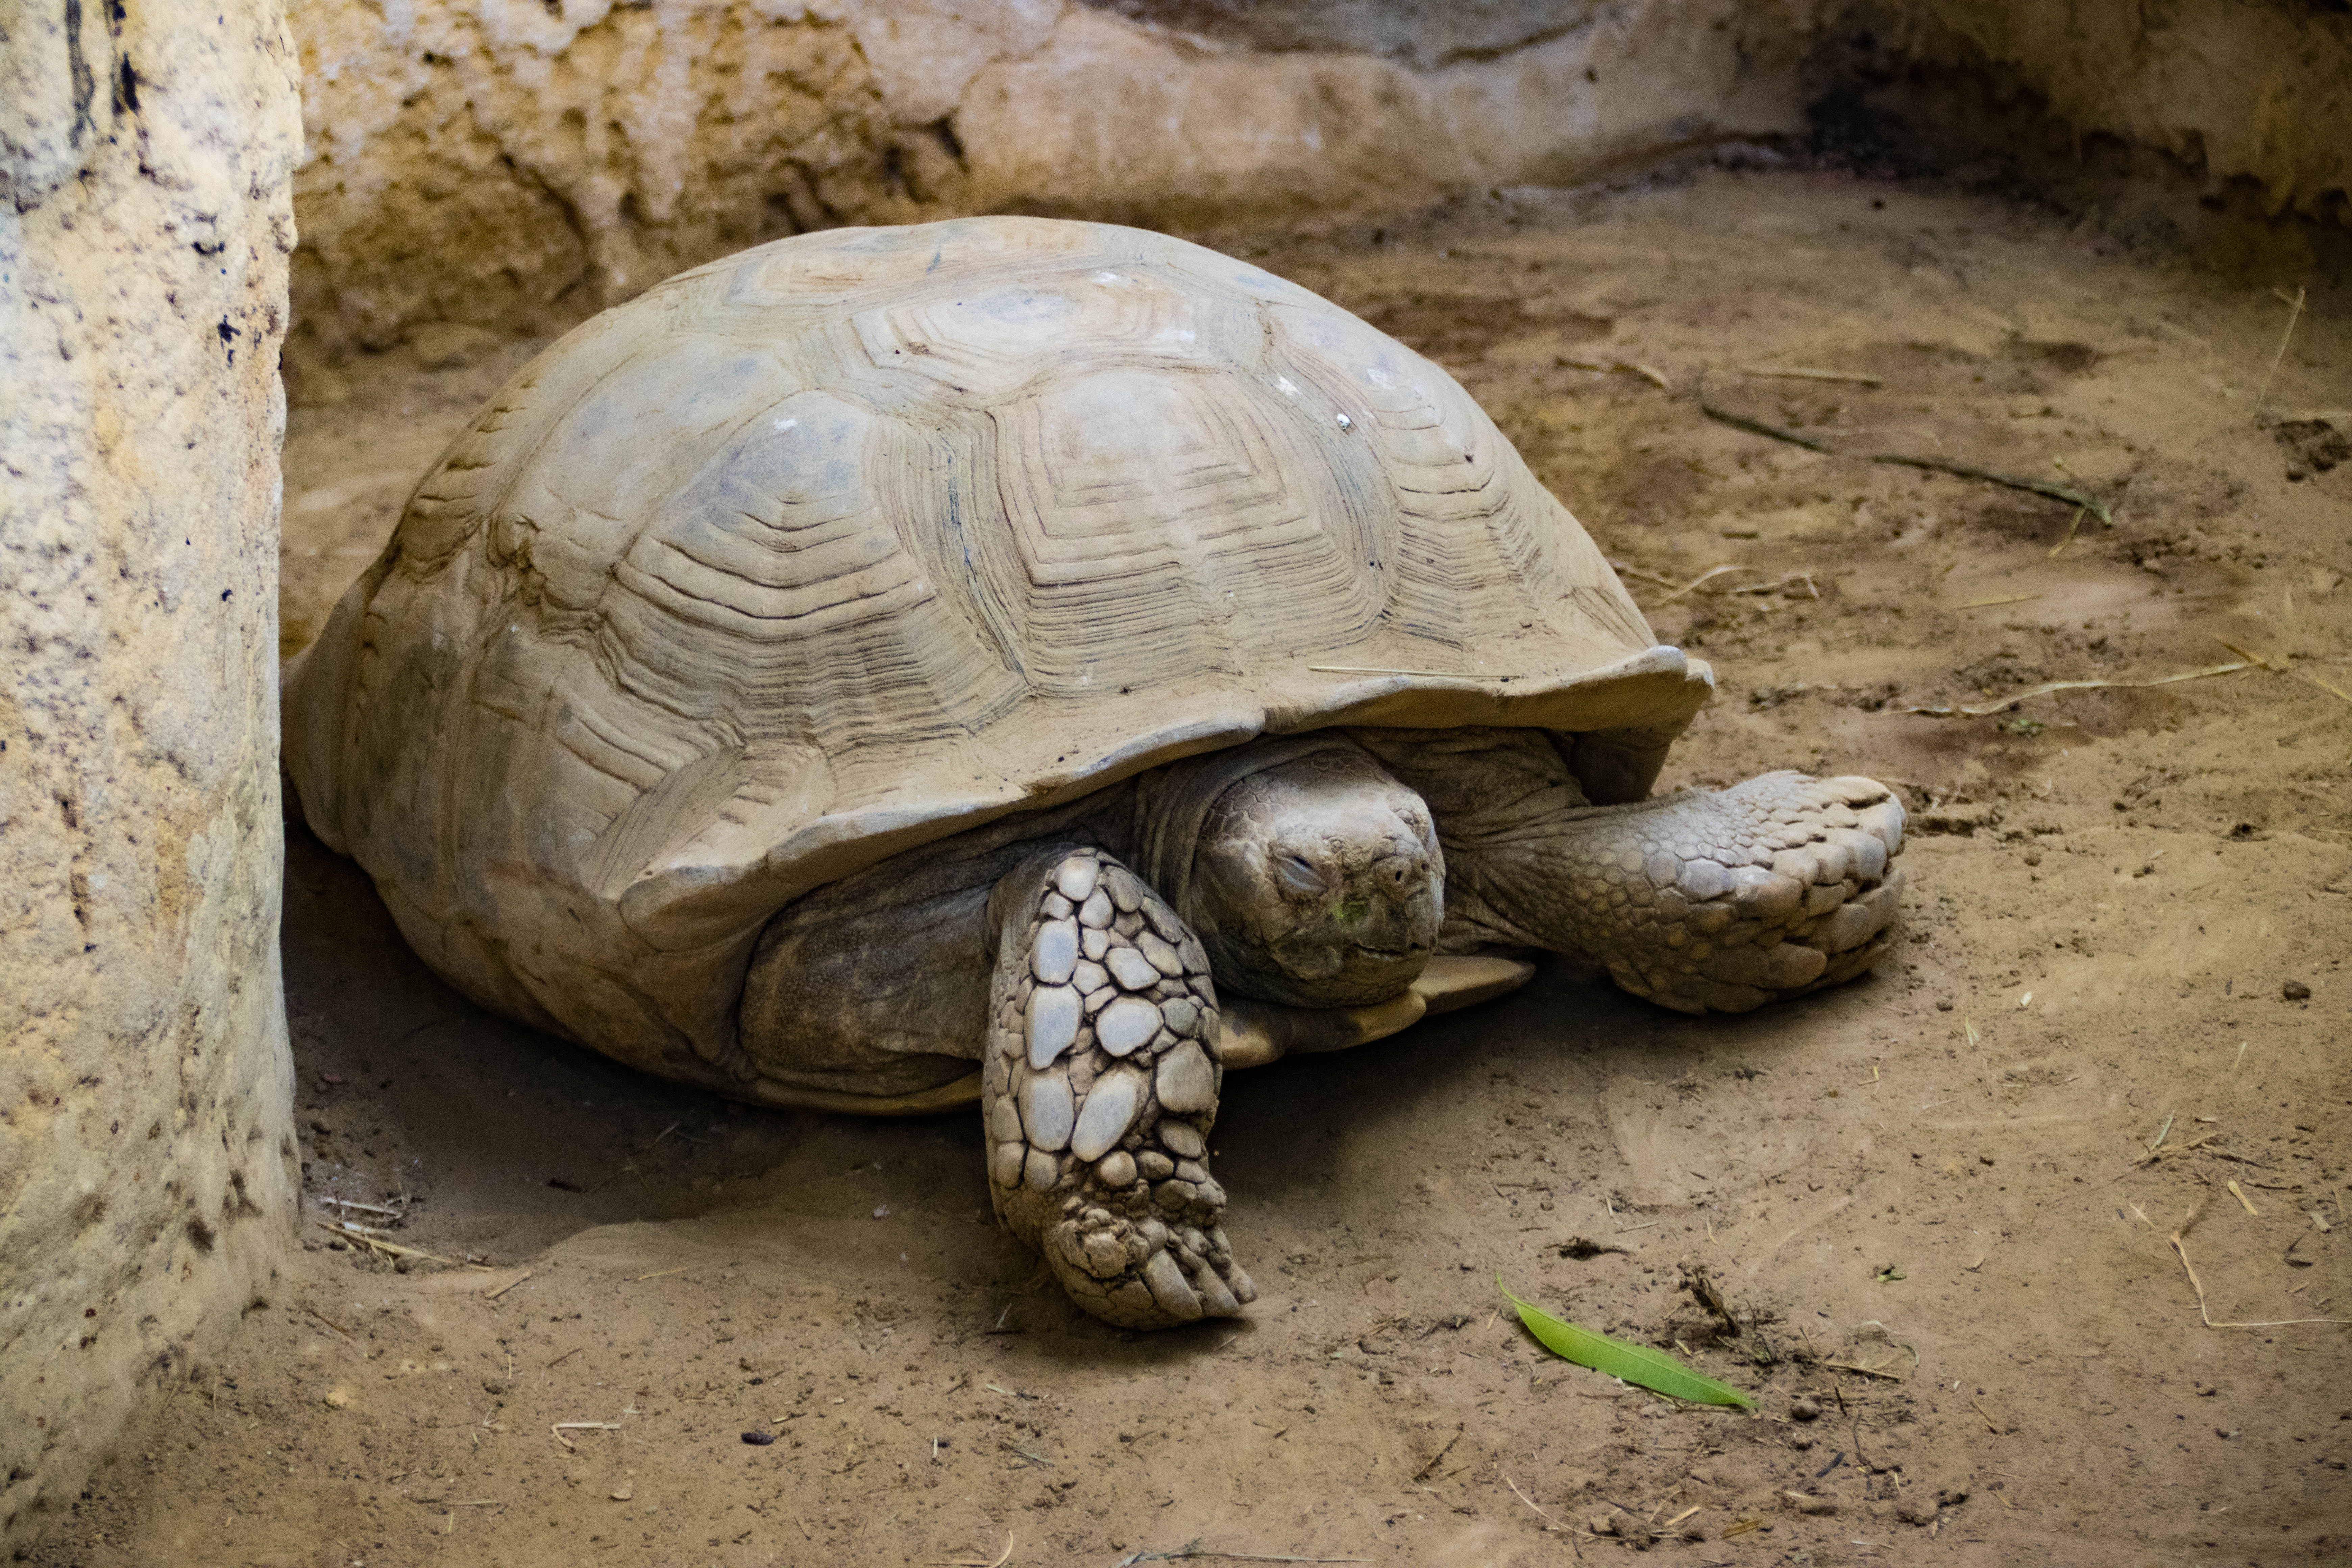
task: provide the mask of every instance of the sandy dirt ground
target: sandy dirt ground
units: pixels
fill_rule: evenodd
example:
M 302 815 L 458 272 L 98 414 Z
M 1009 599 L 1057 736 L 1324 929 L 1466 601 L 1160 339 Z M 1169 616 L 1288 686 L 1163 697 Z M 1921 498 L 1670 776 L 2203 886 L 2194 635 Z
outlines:
M 1243 1319 L 1140 1337 L 1080 1317 L 992 1221 L 971 1116 L 896 1123 L 751 1110 L 656 1083 L 472 1009 L 405 952 L 364 878 L 292 828 L 285 936 L 311 1219 L 346 1215 L 460 1268 L 346 1249 L 316 1225 L 227 1357 L 156 1411 L 34 1560 L 43 1564 L 1087 1563 L 1183 1559 L 1540 1565 L 1652 1552 L 1682 1563 L 2320 1563 L 2352 1559 L 2352 1216 L 2345 1213 L 2352 1013 L 2352 321 L 2306 313 L 2256 409 L 2287 312 L 2262 280 L 2227 279 L 2017 205 L 1815 174 L 1715 172 L 1608 194 L 1533 194 L 1240 247 L 1429 352 L 1457 373 L 1618 563 L 1659 630 L 1716 662 L 1721 691 L 1674 757 L 1666 784 L 1726 783 L 1772 765 L 1869 773 L 1900 786 L 1913 812 L 1906 936 L 1875 978 L 1744 1019 L 1685 1019 L 1550 973 L 1514 997 L 1357 1050 L 1235 1076 L 1213 1141 L 1234 1237 L 1263 1289 Z M 407 486 L 531 345 L 439 344 L 436 366 L 406 351 L 304 388 L 287 447 L 285 627 L 298 647 L 387 533 Z M 1547 1356 L 1498 1307 L 1495 1276 L 1580 1322 L 1665 1348 L 1757 1394 L 1756 1414 L 1678 1406 Z M 1853 454 L 1905 454 L 2082 488 L 2114 503 L 2112 527 L 2044 496 Z M 1828 455 L 1722 423 L 1708 408 L 1808 437 Z M 1732 1311 L 1726 1324 L 1685 1286 L 1702 1271 Z M 2060 680 L 2109 685 L 1997 703 Z

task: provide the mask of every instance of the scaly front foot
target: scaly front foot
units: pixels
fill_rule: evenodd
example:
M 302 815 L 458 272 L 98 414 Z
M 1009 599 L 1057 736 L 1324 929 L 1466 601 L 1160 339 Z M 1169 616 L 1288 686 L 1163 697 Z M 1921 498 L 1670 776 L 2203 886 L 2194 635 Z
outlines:
M 1222 1079 L 1216 1005 L 1206 957 L 1191 930 L 1146 886 L 1116 860 L 1088 847 L 1042 852 L 1008 875 L 994 897 L 999 935 L 982 1097 L 993 1205 L 1006 1229 L 1040 1251 L 1076 1303 L 1122 1328 L 1156 1328 L 1237 1312 L 1256 1290 L 1232 1254 L 1220 1223 L 1226 1194 L 1206 1170 L 1206 1135 L 1213 1121 Z
M 1576 893 L 1601 927 L 1600 955 L 1621 987 L 1677 1010 L 1736 1012 L 1853 977 L 1878 961 L 1899 903 L 1905 874 L 1890 863 L 1902 846 L 1902 805 L 1884 785 L 1859 776 L 1822 780 L 1777 772 L 1718 793 L 1672 797 L 1615 810 L 1619 821 L 1597 812 L 1585 825 L 1598 836 Z
M 1720 792 L 1689 792 L 1622 806 L 1553 808 L 1541 794 L 1482 821 L 1465 814 L 1449 833 L 1445 851 L 1455 870 L 1448 910 L 1475 940 L 1544 947 L 1599 963 L 1627 991 L 1684 1012 L 1738 1012 L 1858 975 L 1879 959 L 1903 889 L 1903 873 L 1890 865 L 1901 844 L 1903 808 L 1885 787 L 1865 778 L 1816 779 L 1777 772 Z

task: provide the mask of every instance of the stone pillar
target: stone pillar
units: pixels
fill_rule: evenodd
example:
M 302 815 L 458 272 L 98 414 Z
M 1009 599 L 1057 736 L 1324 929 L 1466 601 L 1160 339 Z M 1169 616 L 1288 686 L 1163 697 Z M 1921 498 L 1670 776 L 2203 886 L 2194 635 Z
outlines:
M 278 947 L 282 850 L 278 767 L 276 590 L 283 402 L 278 373 L 293 237 L 289 176 L 300 145 L 296 68 L 278 0 L 0 0 L 0 1555 L 25 1546 L 68 1501 L 143 1401 L 196 1372 L 271 1287 L 291 1239 L 299 1190 Z

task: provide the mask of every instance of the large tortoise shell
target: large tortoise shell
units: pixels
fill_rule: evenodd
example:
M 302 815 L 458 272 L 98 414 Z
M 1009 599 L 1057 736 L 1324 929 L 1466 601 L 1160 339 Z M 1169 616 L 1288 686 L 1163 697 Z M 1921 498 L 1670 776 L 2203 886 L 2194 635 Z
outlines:
M 1661 647 L 1591 542 L 1450 375 L 1336 306 L 1238 260 L 1137 229 L 1042 219 L 987 218 L 788 238 L 679 276 L 565 336 L 506 385 L 416 489 L 389 545 L 289 672 L 286 757 L 310 826 L 370 872 L 417 951 L 478 1000 L 656 1071 L 715 1083 L 743 1072 L 733 1026 L 742 966 L 764 921 L 789 900 L 893 854 L 1019 810 L 1058 804 L 1177 757 L 1330 725 L 1521 725 L 1647 737 L 1618 794 L 1645 792 L 1664 745 L 1706 699 L 1706 667 Z

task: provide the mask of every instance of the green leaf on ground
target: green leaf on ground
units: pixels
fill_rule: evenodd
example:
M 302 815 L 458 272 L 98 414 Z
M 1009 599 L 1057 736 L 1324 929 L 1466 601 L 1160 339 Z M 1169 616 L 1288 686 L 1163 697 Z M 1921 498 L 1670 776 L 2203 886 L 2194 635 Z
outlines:
M 1497 1275 L 1496 1285 L 1514 1305 L 1522 1322 L 1545 1348 L 1570 1362 L 1669 1396 L 1696 1403 L 1753 1408 L 1756 1401 L 1741 1391 L 1696 1373 L 1672 1357 L 1644 1346 L 1609 1338 L 1552 1316 L 1511 1292 Z

